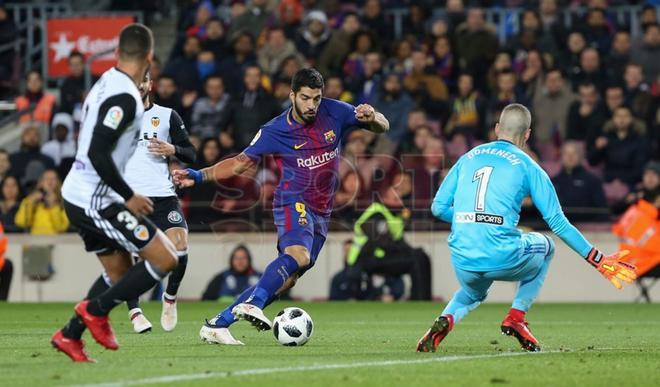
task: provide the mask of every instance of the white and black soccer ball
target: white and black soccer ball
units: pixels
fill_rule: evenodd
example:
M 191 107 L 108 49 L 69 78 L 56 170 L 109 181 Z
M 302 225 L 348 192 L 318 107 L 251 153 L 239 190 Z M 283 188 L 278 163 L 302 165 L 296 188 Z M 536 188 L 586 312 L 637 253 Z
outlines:
M 296 307 L 288 307 L 278 313 L 274 320 L 273 332 L 276 339 L 284 346 L 302 346 L 310 339 L 313 333 L 313 322 L 308 313 L 301 309 Z

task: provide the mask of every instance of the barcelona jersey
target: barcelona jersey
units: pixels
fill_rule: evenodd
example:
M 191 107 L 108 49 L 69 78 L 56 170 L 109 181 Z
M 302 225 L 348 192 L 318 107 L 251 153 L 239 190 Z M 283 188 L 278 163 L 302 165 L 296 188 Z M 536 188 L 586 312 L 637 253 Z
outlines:
M 347 129 L 358 125 L 354 106 L 337 100 L 323 98 L 317 112 L 314 122 L 300 124 L 293 119 L 291 108 L 261 127 L 249 146 L 244 150 L 245 154 L 256 162 L 262 155 L 273 154 L 281 171 L 281 178 L 274 196 L 274 208 L 301 202 L 305 204 L 306 208 L 322 216 L 328 216 L 332 210 L 333 199 L 338 183 L 338 169 L 340 157 L 340 144 L 342 136 Z

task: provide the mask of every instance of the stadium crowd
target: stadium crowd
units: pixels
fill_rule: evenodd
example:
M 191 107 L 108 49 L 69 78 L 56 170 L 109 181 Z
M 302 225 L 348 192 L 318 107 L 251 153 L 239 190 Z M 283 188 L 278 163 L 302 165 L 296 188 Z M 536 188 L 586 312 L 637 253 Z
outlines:
M 624 2 L 597 0 L 579 2 L 555 0 L 523 1 L 335 1 L 294 0 L 180 1 L 176 41 L 169 57 L 153 61 L 154 101 L 179 112 L 199 153 L 194 168 L 203 168 L 248 146 L 261 125 L 290 107 L 289 88 L 291 77 L 299 68 L 316 66 L 325 77 L 325 96 L 353 104 L 368 103 L 385 114 L 392 126 L 389 134 L 378 137 L 358 129 L 345 135 L 334 217 L 350 225 L 374 199 L 394 208 L 410 207 L 413 219 L 430 219 L 429 204 L 450 165 L 473 146 L 494 139 L 494 127 L 501 108 L 514 101 L 529 106 L 534 115 L 533 134 L 528 152 L 550 174 L 569 217 L 583 221 L 609 220 L 611 214 L 620 212 L 644 190 L 658 191 L 658 160 L 660 153 L 660 31 L 656 6 L 644 6 L 637 16 L 642 33 L 633 37 L 630 25 L 620 25 L 607 8 Z M 24 91 L 16 99 L 17 107 L 37 106 L 20 120 L 24 126 L 20 151 L 10 154 L 0 150 L 0 218 L 7 232 L 28 228 L 33 233 L 61 233 L 58 189 L 75 156 L 75 135 L 85 92 L 83 56 L 75 52 L 69 57 L 70 75 L 59 82 L 59 101 L 45 90 L 39 71 L 26 74 Z M 268 208 L 279 177 L 275 159 L 265 159 L 259 170 L 217 185 L 201 185 L 181 193 L 191 230 L 205 230 L 215 222 L 257 223 Z M 520 27 L 501 44 L 496 25 L 487 22 L 484 7 L 501 5 L 523 7 L 516 24 Z M 581 3 L 587 10 L 569 29 L 558 11 L 569 3 Z M 395 37 L 387 7 L 407 7 L 400 38 Z M 48 126 L 49 140 L 42 138 L 42 126 Z M 656 179 L 642 177 L 654 172 Z

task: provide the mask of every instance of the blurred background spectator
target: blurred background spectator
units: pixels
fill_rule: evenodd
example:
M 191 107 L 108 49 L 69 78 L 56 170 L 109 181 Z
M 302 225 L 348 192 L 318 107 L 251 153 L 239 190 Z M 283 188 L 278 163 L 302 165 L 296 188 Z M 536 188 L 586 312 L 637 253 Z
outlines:
M 239 245 L 230 253 L 229 262 L 229 268 L 219 273 L 211 279 L 202 296 L 202 300 L 207 301 L 214 301 L 218 300 L 222 302 L 231 301 L 249 287 L 255 285 L 262 274 L 252 267 L 252 257 L 248 249 L 243 245 Z
M 32 126 L 26 126 L 22 133 L 20 150 L 10 155 L 10 162 L 11 166 L 10 173 L 18 178 L 21 185 L 25 190 L 30 190 L 46 169 L 53 169 L 55 165 L 52 158 L 41 153 L 41 133 L 38 127 Z
M 25 85 L 25 93 L 15 98 L 16 110 L 21 111 L 31 109 L 31 111 L 27 112 L 20 117 L 20 122 L 34 122 L 46 126 L 50 124 L 51 119 L 55 106 L 56 100 L 55 96 L 44 91 L 44 86 L 42 77 L 40 72 L 36 71 L 31 71 L 27 73 Z
M 11 260 L 4 255 L 7 253 L 8 239 L 5 233 L 2 223 L 0 223 L 0 301 L 7 301 L 10 287 L 13 275 L 13 264 Z
M 4 226 L 5 232 L 19 232 L 23 230 L 15 224 L 15 218 L 20 204 L 23 199 L 23 193 L 20 185 L 17 179 L 11 175 L 7 175 L 0 181 L 0 221 Z
M 69 226 L 69 222 L 63 207 L 63 203 L 61 193 L 61 181 L 55 170 L 49 169 L 43 173 L 32 193 L 27 196 L 21 203 L 18 211 L 15 217 L 15 224 L 20 227 L 27 230 L 34 235 L 51 235 L 66 232 Z

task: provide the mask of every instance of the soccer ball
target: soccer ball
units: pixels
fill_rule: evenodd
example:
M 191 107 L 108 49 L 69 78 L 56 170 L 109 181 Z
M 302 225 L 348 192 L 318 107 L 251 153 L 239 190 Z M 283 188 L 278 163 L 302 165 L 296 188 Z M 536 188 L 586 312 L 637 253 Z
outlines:
M 276 339 L 284 346 L 302 346 L 310 339 L 313 333 L 313 323 L 311 317 L 302 309 L 295 307 L 288 307 L 278 313 L 274 320 L 273 332 Z

